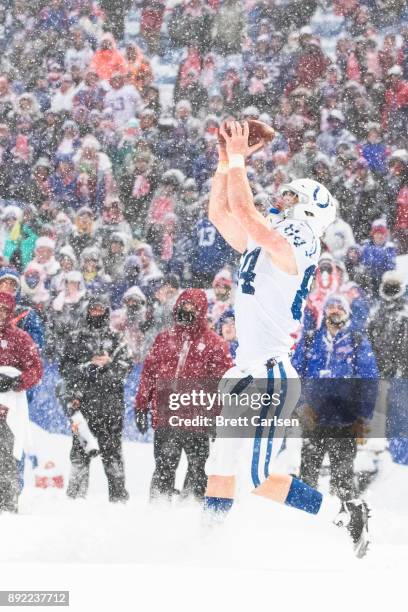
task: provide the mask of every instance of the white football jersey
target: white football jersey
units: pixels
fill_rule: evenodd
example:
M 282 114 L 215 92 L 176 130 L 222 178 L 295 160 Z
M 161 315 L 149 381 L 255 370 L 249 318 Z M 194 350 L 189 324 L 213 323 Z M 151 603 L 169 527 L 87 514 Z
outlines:
M 287 356 L 294 342 L 291 334 L 297 331 L 301 320 L 305 301 L 310 289 L 320 254 L 320 242 L 308 224 L 302 220 L 285 219 L 272 222 L 272 226 L 284 236 L 292 246 L 295 254 L 298 274 L 290 275 L 278 269 L 273 263 L 269 254 L 250 239 L 246 251 L 242 254 L 235 298 L 235 314 L 238 345 L 236 362 L 239 367 L 245 368 L 272 358 L 283 358 Z

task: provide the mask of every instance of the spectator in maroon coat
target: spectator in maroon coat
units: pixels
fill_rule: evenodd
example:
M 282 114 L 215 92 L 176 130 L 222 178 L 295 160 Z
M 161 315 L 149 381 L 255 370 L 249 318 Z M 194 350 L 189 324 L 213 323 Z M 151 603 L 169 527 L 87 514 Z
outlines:
M 148 46 L 150 56 L 157 52 L 160 38 L 160 33 L 164 17 L 166 3 L 162 0 L 142 0 L 138 2 L 142 9 L 141 13 L 140 34 Z
M 13 385 L 14 391 L 26 391 L 35 385 L 40 381 L 42 374 L 42 363 L 37 349 L 30 336 L 25 332 L 12 324 L 15 307 L 15 299 L 11 294 L 0 292 L 0 366 L 11 366 L 21 370 L 21 375 L 18 380 Z M 0 392 L 6 391 L 3 387 L 0 384 Z
M 14 325 L 13 318 L 15 307 L 15 299 L 11 294 L 0 292 L 0 511 L 18 512 L 19 479 L 17 461 L 21 458 L 22 446 L 24 442 L 24 433 L 28 417 L 24 418 L 26 407 L 21 402 L 23 393 L 39 382 L 42 376 L 43 370 L 42 363 L 36 346 L 28 334 Z M 3 372 L 4 366 L 14 368 L 21 373 Z
M 318 81 L 325 76 L 329 61 L 323 52 L 318 41 L 306 35 L 302 35 L 300 39 L 300 50 L 296 69 L 296 73 L 294 83 L 289 89 L 294 89 L 300 86 L 311 89 L 316 87 Z
M 161 389 L 167 384 L 173 388 L 177 380 L 177 390 L 183 384 L 183 391 L 187 390 L 188 381 L 207 380 L 217 383 L 223 375 L 233 364 L 225 341 L 209 328 L 207 319 L 208 304 L 205 292 L 201 289 L 187 289 L 181 293 L 176 302 L 173 310 L 174 326 L 158 335 L 144 363 L 140 384 L 136 398 L 136 423 L 141 434 L 147 431 L 147 413 L 151 409 L 154 432 L 154 453 L 156 465 L 151 484 L 151 499 L 163 494 L 170 499 L 174 493 L 175 476 L 183 448 L 187 456 L 188 467 L 182 493 L 184 496 L 193 495 L 199 499 L 203 496 L 206 485 L 205 465 L 209 452 L 209 432 L 205 428 L 193 427 L 170 426 L 168 404 L 164 405 Z M 177 417 L 185 417 L 188 411 L 177 410 Z
M 408 82 L 402 78 L 403 73 L 402 68 L 398 65 L 394 65 L 388 72 L 388 86 L 385 93 L 385 103 L 383 107 L 382 125 L 384 129 L 388 129 L 390 143 L 398 145 L 400 141 L 405 136 L 408 126 Z M 404 141 L 400 144 L 404 147 Z

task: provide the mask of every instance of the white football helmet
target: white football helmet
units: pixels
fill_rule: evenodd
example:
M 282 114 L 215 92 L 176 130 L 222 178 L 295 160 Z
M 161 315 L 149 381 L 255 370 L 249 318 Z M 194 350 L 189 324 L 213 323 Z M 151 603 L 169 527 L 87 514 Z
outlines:
M 289 183 L 281 185 L 280 194 L 282 195 L 286 192 L 290 192 L 295 193 L 298 197 L 298 202 L 291 207 L 283 211 L 283 217 L 306 221 L 318 236 L 322 236 L 331 223 L 335 222 L 336 214 L 336 207 L 335 200 L 327 189 L 320 183 L 311 179 L 294 179 Z

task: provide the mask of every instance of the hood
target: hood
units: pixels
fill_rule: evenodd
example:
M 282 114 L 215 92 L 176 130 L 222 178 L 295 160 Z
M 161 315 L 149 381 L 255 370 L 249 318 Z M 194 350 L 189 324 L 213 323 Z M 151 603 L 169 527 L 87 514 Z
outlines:
M 88 327 L 93 330 L 99 330 L 108 328 L 110 319 L 110 306 L 109 297 L 105 294 L 96 293 L 91 296 L 86 306 L 86 314 L 85 316 Z M 104 314 L 96 316 L 91 316 L 90 313 L 91 308 L 96 305 L 101 306 L 105 309 Z
M 85 297 L 86 293 L 86 289 L 84 280 L 82 274 L 78 271 L 74 270 L 74 271 L 69 272 L 64 275 L 64 284 L 63 288 L 55 298 L 53 301 L 52 306 L 55 311 L 60 312 L 62 311 L 65 304 L 77 304 Z M 65 283 L 74 282 L 80 283 L 79 284 L 78 290 L 73 293 L 74 294 L 68 295 Z
M 127 298 L 136 298 L 140 300 L 141 302 L 145 303 L 146 301 L 146 297 L 139 287 L 135 286 L 131 286 L 124 294 L 121 302 L 125 302 Z
M 101 37 L 100 42 L 99 44 L 107 40 L 112 44 L 112 50 L 115 50 L 116 52 L 116 42 L 115 38 L 111 32 L 105 32 Z M 99 51 L 101 50 L 100 45 L 99 47 Z
M 326 252 L 321 255 L 316 270 L 313 293 L 320 292 L 324 293 L 328 292 L 332 293 L 338 290 L 340 283 L 340 276 L 333 257 L 330 253 Z M 331 266 L 332 271 L 330 273 L 324 269 L 324 262 Z
M 195 335 L 205 330 L 208 325 L 207 321 L 208 305 L 207 297 L 205 291 L 201 289 L 185 289 L 178 297 L 173 308 L 173 316 L 176 329 L 182 331 L 191 335 Z M 197 312 L 197 319 L 193 325 L 186 327 L 177 323 L 176 314 L 181 303 L 188 301 L 195 305 Z
M 3 267 L 1 268 L 0 269 L 0 281 L 1 279 L 5 279 L 7 278 L 15 281 L 18 289 L 20 286 L 20 276 L 18 272 L 14 268 L 8 267 Z
M 46 264 L 39 264 L 33 259 L 28 265 L 20 279 L 21 283 L 21 288 L 22 294 L 30 298 L 34 303 L 38 304 L 47 302 L 50 296 L 49 291 L 44 287 L 47 280 Z M 27 283 L 27 276 L 33 273 L 37 275 L 39 279 L 38 283 L 34 287 Z
M 58 256 L 58 260 L 62 258 L 62 257 L 66 257 L 70 259 L 76 267 L 77 265 L 77 259 L 73 249 L 70 245 L 64 245 L 59 251 Z

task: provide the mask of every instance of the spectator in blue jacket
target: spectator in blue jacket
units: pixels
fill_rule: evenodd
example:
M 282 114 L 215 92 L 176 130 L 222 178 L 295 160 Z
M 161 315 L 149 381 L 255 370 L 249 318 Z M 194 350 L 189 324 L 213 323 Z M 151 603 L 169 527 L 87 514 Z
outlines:
M 227 264 L 231 262 L 234 256 L 232 248 L 228 245 L 208 218 L 204 215 L 197 223 L 195 228 L 196 242 L 196 247 L 192 257 L 191 264 L 192 282 L 194 287 L 201 287 L 208 288 L 211 284 L 216 273 Z
M 205 140 L 205 147 L 203 152 L 196 159 L 193 165 L 192 173 L 195 180 L 201 189 L 203 184 L 211 177 L 215 170 L 218 162 L 217 143 L 218 142 L 216 137 L 208 136 Z
M 227 342 L 230 355 L 235 363 L 236 352 L 238 347 L 238 343 L 236 335 L 235 320 L 235 314 L 233 309 L 228 309 L 222 314 L 216 324 L 215 328 L 218 334 Z
M 57 156 L 56 167 L 56 171 L 51 176 L 49 180 L 51 193 L 54 200 L 60 208 L 63 208 L 76 210 L 80 208 L 81 202 L 79 194 L 78 174 L 75 169 L 75 165 L 70 155 L 66 154 L 61 154 Z
M 140 282 L 140 268 L 139 259 L 134 255 L 129 255 L 126 259 L 124 265 L 123 275 L 112 284 L 110 289 L 111 305 L 112 310 L 119 309 L 123 304 L 123 297 L 127 290 L 134 286 L 138 286 Z
M 379 124 L 375 123 L 369 123 L 367 126 L 368 133 L 367 134 L 367 140 L 362 149 L 362 155 L 367 162 L 370 170 L 377 175 L 383 176 L 388 172 L 387 153 L 387 146 L 381 138 L 381 128 Z
M 378 296 L 379 288 L 383 274 L 388 271 L 396 268 L 396 248 L 393 242 L 389 241 L 389 233 L 385 220 L 379 219 L 373 222 L 370 234 L 370 240 L 362 246 L 361 263 L 367 274 L 371 280 L 371 288 L 373 295 Z
M 310 335 L 304 335 L 298 345 L 294 354 L 293 363 L 304 382 L 299 412 L 302 416 L 305 438 L 302 445 L 300 478 L 311 486 L 316 487 L 324 455 L 328 451 L 330 461 L 331 483 L 337 495 L 344 504 L 355 497 L 353 464 L 357 449 L 356 438 L 362 437 L 367 430 L 367 422 L 372 416 L 377 396 L 378 370 L 374 354 L 367 336 L 362 332 L 352 330 L 350 323 L 350 308 L 347 300 L 342 294 L 334 294 L 327 299 L 324 308 L 324 317 L 320 329 Z

